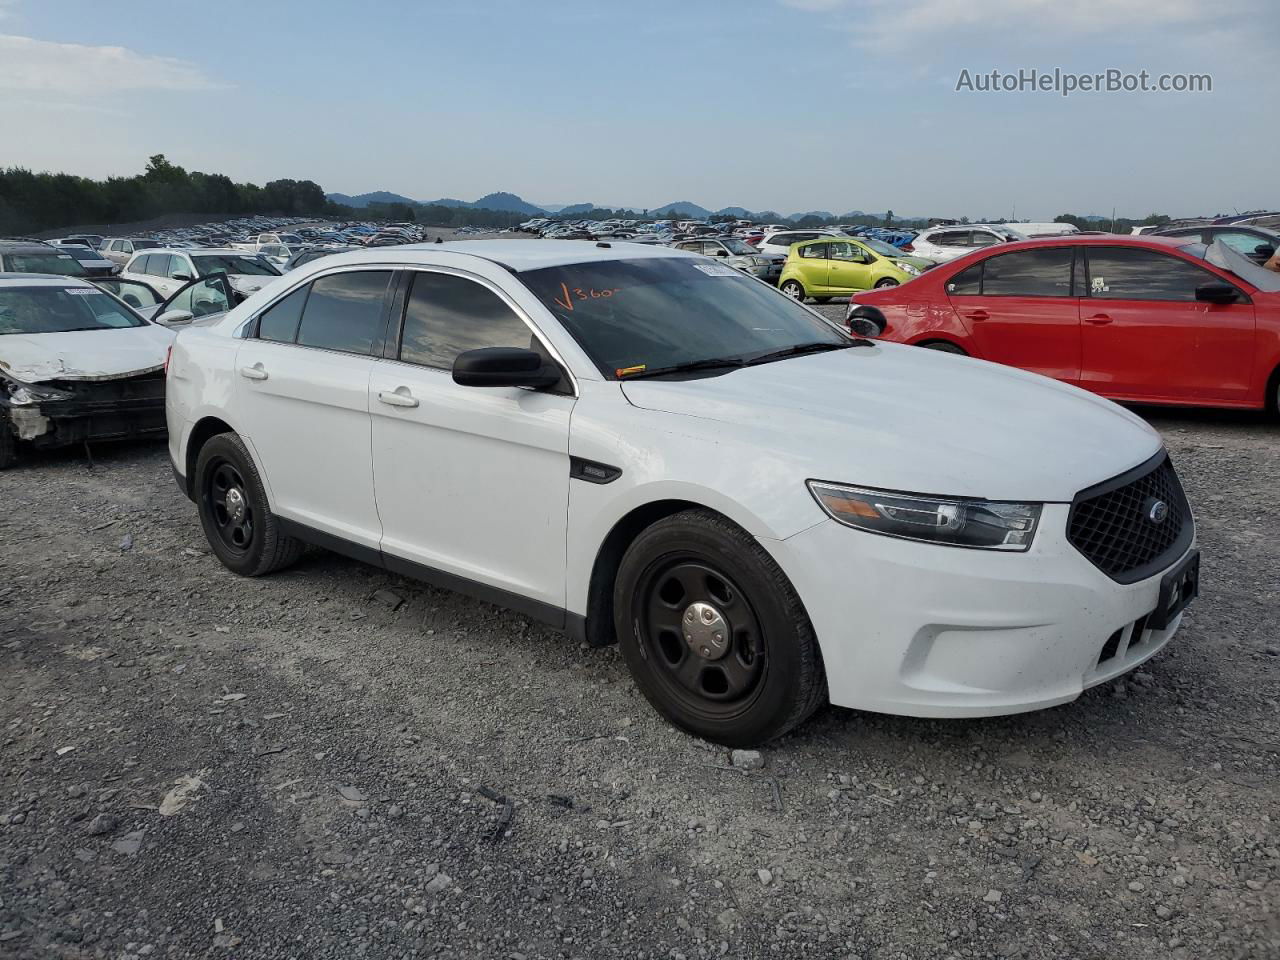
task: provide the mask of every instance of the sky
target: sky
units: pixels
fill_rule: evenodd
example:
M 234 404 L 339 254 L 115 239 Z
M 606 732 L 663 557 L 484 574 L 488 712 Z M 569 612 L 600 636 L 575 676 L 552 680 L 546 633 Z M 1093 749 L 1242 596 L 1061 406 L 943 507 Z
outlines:
M 155 152 L 185 167 L 258 183 L 277 178 L 312 179 L 332 193 L 388 190 L 422 200 L 510 191 L 533 203 L 655 206 L 679 200 L 760 210 L 896 211 L 897 215 L 1050 218 L 1058 214 L 1187 215 L 1280 207 L 1280 105 L 1276 93 L 1280 6 L 1275 0 L 774 0 L 362 0 L 229 0 L 191 5 L 139 0 L 104 7 L 101 0 L 0 0 L 0 164 L 94 176 L 137 174 Z M 960 76 L 1034 69 L 1084 74 L 1107 70 L 1210 74 L 1212 93 L 984 92 L 956 89 Z

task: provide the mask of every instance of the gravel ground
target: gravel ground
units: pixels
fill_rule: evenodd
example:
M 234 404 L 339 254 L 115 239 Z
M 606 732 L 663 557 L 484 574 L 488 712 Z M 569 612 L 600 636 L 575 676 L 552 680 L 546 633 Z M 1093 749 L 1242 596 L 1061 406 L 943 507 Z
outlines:
M 763 753 L 763 769 L 735 766 L 728 752 L 678 733 L 657 718 L 631 684 L 616 649 L 589 650 L 521 617 L 321 552 L 270 579 L 237 579 L 209 554 L 192 507 L 173 485 L 164 449 L 150 444 L 98 448 L 93 469 L 74 453 L 33 457 L 0 478 L 0 957 L 519 957 L 1200 958 L 1280 957 L 1278 795 L 1280 641 L 1277 637 L 1280 427 L 1257 416 L 1150 413 L 1171 447 L 1200 518 L 1205 585 L 1176 642 L 1138 673 L 1049 712 L 987 721 L 923 721 L 829 709 Z

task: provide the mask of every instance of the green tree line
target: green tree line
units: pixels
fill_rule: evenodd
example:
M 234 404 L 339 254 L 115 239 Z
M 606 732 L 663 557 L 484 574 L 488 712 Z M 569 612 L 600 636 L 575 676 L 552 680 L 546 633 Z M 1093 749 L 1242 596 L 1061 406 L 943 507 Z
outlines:
M 279 179 L 260 186 L 250 183 L 236 183 L 224 175 L 190 171 L 169 162 L 162 153 L 150 157 L 145 171 L 139 175 L 98 180 L 62 173 L 35 172 L 17 167 L 0 169 L 0 235 L 33 233 L 77 224 L 128 223 L 176 213 L 235 216 L 253 214 L 324 215 L 330 206 L 321 187 L 310 180 Z

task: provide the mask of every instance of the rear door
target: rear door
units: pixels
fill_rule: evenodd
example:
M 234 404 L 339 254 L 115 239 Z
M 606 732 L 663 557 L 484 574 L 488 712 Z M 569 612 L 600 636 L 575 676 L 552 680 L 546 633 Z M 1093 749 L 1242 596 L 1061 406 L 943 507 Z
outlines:
M 408 271 L 403 311 L 403 334 L 388 358 L 376 361 L 368 389 L 377 508 L 385 530 L 382 546 L 388 566 L 412 574 L 421 566 L 562 609 L 565 602 L 566 538 L 570 464 L 568 452 L 569 419 L 575 400 L 569 385 L 559 392 L 510 387 L 481 388 L 460 386 L 452 380 L 452 365 L 460 352 L 485 347 L 545 348 L 510 300 L 485 280 L 456 272 Z
M 1243 289 L 1236 304 L 1212 304 L 1195 299 L 1198 285 L 1231 281 L 1183 257 L 1143 247 L 1088 247 L 1087 299 L 1081 300 L 1082 336 L 1082 386 L 1116 399 L 1184 402 L 1247 401 L 1254 359 L 1255 309 Z
M 807 295 L 826 295 L 830 284 L 830 263 L 827 242 L 816 242 L 806 244 L 795 248 L 801 270 L 801 279 Z
M 1066 246 L 1008 252 L 985 258 L 945 284 L 948 298 L 975 340 L 981 358 L 1018 367 L 1073 384 L 1079 382 L 1081 367 L 1081 342 L 1079 302 L 1073 280 L 1074 248 Z
M 382 533 L 374 502 L 368 394 L 375 353 L 383 352 L 392 274 L 391 270 L 351 269 L 325 274 L 275 302 L 256 319 L 253 336 L 244 340 L 236 358 L 240 431 L 247 435 L 270 492 L 274 511 L 286 518 L 376 552 Z

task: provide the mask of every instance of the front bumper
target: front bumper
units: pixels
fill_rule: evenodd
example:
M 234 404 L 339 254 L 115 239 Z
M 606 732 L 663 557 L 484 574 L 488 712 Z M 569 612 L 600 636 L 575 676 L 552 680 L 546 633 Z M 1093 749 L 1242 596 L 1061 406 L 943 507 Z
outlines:
M 17 438 L 40 448 L 58 447 L 84 442 L 165 436 L 165 380 L 162 370 L 147 374 L 113 380 L 53 382 L 48 385 L 72 393 L 71 399 L 7 406 L 8 418 Z
M 1023 712 L 1069 702 L 1086 689 L 1132 670 L 1166 645 L 1180 626 L 1181 615 L 1162 630 L 1146 629 L 1146 616 L 1156 608 L 1162 572 L 1138 583 L 1120 585 L 1097 570 L 1066 539 L 1068 505 L 1046 504 L 1034 545 L 1027 553 L 999 553 L 909 542 L 857 531 L 827 520 L 785 540 L 761 540 L 792 581 L 814 625 L 825 663 L 831 703 L 852 708 L 920 717 L 975 717 Z

